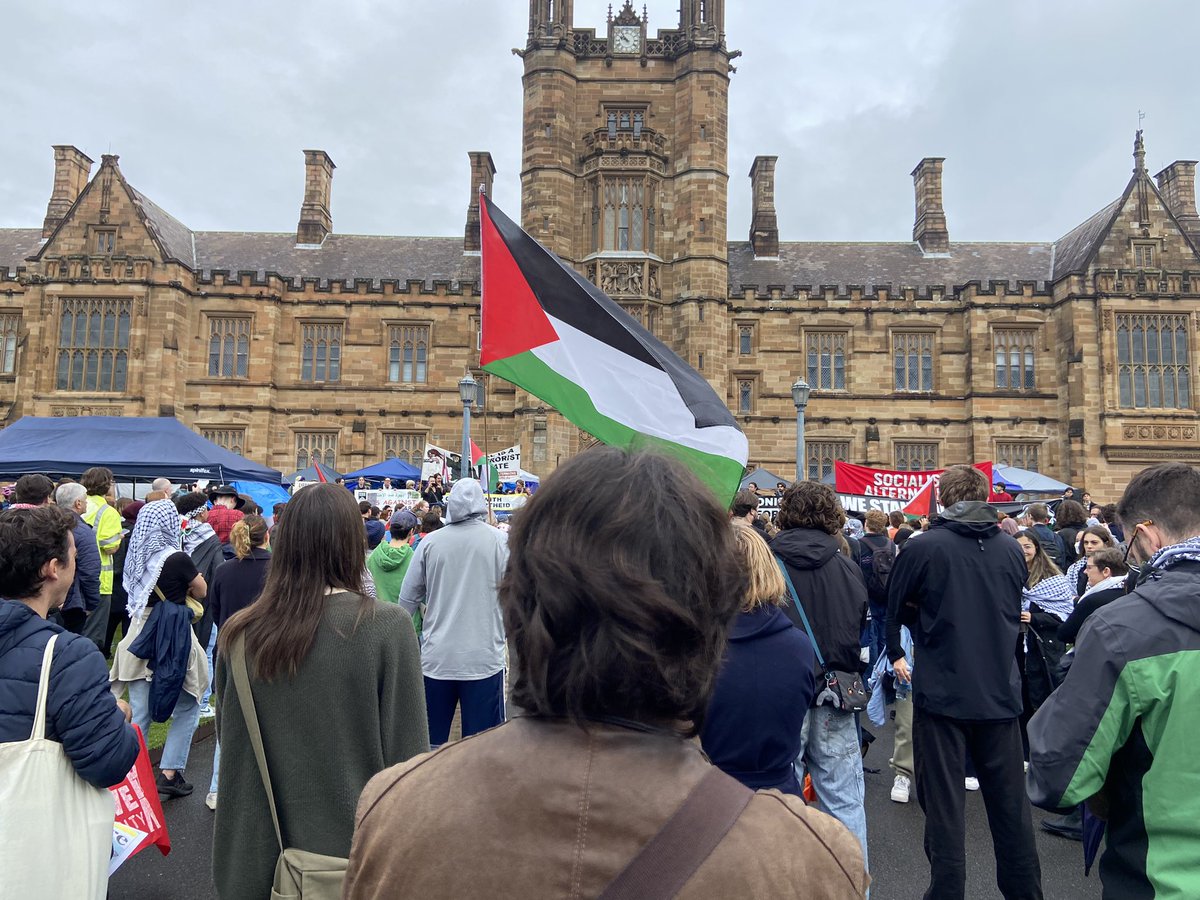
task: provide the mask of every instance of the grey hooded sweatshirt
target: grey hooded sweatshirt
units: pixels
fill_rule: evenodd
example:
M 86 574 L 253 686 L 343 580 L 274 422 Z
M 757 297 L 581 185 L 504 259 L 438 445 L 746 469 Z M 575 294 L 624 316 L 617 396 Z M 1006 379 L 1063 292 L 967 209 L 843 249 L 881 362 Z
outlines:
M 425 536 L 419 543 L 400 590 L 399 604 L 413 614 L 421 603 L 427 604 L 423 622 L 422 671 L 426 677 L 441 680 L 476 680 L 489 677 L 504 669 L 505 636 L 496 592 L 508 560 L 507 535 L 486 523 L 486 502 L 479 482 L 468 479 L 456 483 L 447 500 L 448 526 Z

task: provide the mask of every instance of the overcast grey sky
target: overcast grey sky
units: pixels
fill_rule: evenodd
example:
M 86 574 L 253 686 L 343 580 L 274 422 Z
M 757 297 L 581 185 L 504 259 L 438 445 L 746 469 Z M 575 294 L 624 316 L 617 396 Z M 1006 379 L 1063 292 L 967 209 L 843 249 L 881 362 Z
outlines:
M 5 73 L 0 83 L 0 226 L 40 227 L 52 184 L 52 143 L 75 144 L 99 163 L 101 153 L 117 153 L 130 183 L 195 229 L 290 231 L 296 226 L 303 184 L 303 148 L 326 149 L 335 162 L 332 211 L 338 233 L 460 235 L 469 193 L 467 151 L 489 150 L 498 169 L 494 198 L 515 216 L 519 202 L 521 62 L 509 52 L 526 41 L 527 0 L 213 0 L 187 4 L 165 0 L 8 0 L 5 5 Z M 945 202 L 952 240 L 1047 240 L 1056 238 L 1119 194 L 1128 178 L 1138 111 L 1142 109 L 1151 174 L 1176 159 L 1200 159 L 1195 47 L 1200 28 L 1198 0 L 857 0 L 728 0 L 727 41 L 742 52 L 730 87 L 730 239 L 745 240 L 749 224 L 749 166 L 755 154 L 778 154 L 777 204 L 783 240 L 909 240 L 913 216 L 911 170 L 923 156 L 945 156 Z M 677 23 L 677 0 L 646 0 L 651 31 Z M 576 0 L 576 26 L 604 28 L 606 1 Z

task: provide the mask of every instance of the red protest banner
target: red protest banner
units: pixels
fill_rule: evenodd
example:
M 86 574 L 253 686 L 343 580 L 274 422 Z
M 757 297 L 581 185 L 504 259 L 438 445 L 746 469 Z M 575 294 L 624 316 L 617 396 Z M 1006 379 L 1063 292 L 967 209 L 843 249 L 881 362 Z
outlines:
M 840 494 L 851 494 L 890 498 L 906 501 L 911 500 L 928 482 L 931 477 L 940 476 L 944 470 L 904 471 L 877 469 L 835 460 L 836 491 Z M 974 464 L 988 479 L 991 486 L 992 472 L 992 462 L 988 461 Z
M 163 855 L 167 855 L 171 849 L 170 840 L 157 790 L 146 742 L 138 726 L 133 725 L 138 734 L 140 749 L 134 765 L 124 781 L 110 788 L 115 800 L 116 808 L 114 827 L 117 833 L 130 834 L 130 829 L 142 835 L 134 846 L 123 846 L 121 862 L 152 844 L 158 846 Z M 115 836 L 114 845 L 119 843 Z

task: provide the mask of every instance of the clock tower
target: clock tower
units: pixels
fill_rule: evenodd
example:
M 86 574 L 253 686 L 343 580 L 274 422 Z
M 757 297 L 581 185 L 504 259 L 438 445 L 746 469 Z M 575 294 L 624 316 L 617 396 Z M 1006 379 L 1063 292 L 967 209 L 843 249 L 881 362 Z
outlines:
M 673 27 L 651 32 L 645 7 L 640 14 L 628 0 L 616 14 L 610 13 L 604 30 L 574 27 L 572 0 L 530 0 L 530 27 L 526 47 L 518 52 L 524 63 L 524 103 L 521 217 L 524 229 L 604 290 L 705 376 L 728 402 L 733 392 L 728 380 L 727 117 L 731 54 L 724 43 L 724 0 L 679 0 L 679 22 Z

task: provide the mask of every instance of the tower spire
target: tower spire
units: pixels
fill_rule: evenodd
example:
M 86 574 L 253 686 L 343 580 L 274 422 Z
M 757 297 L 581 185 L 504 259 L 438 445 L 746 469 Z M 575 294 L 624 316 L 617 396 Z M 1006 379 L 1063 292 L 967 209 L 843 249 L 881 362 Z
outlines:
M 560 46 L 566 43 L 568 34 L 573 28 L 573 0 L 530 0 L 530 22 L 528 42 L 530 47 L 538 46 L 549 47 Z
M 1149 208 L 1148 176 L 1145 166 L 1145 148 L 1142 136 L 1142 130 L 1138 129 L 1135 136 L 1134 149 L 1135 166 L 1133 171 L 1135 176 L 1138 205 L 1138 223 L 1144 226 L 1150 223 Z

